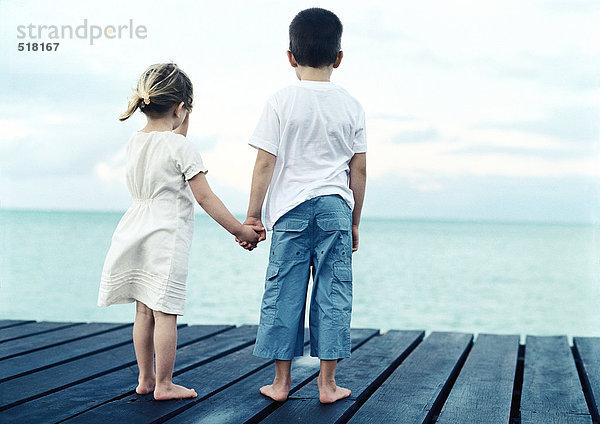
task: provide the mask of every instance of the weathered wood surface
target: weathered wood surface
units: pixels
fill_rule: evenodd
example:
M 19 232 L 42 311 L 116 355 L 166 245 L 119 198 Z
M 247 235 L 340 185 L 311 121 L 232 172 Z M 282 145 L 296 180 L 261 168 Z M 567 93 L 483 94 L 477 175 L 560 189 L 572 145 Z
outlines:
M 316 383 L 319 367 L 318 359 L 305 356 L 294 359 L 292 370 L 292 387 L 288 401 L 279 404 L 260 395 L 257 388 L 272 381 L 274 371 L 271 360 L 254 357 L 252 351 L 256 333 L 256 326 L 179 326 L 174 382 L 196 388 L 199 396 L 194 400 L 155 402 L 150 395 L 135 395 L 137 371 L 131 338 L 131 324 L 40 323 L 14 320 L 0 321 L 0 362 L 0 423 L 50 423 L 59 422 L 100 423 L 113 422 L 146 423 L 158 422 L 179 423 L 398 423 L 591 423 L 598 424 L 598 399 L 600 392 L 600 338 L 575 337 L 573 349 L 568 346 L 566 337 L 527 337 L 525 347 L 519 345 L 519 336 L 479 335 L 474 342 L 471 334 L 435 332 L 426 337 L 419 331 L 391 331 L 381 335 L 378 330 L 352 329 L 352 357 L 339 361 L 336 377 L 338 384 L 353 389 L 350 397 L 331 405 L 320 405 Z M 309 348 L 306 336 L 305 355 Z
M 3 320 L 1 321 L 0 322 L 0 329 L 8 328 L 9 327 L 31 323 L 36 322 L 32 320 Z
M 35 344 L 32 344 L 32 340 L 26 337 L 15 340 L 10 343 L 0 343 L 0 360 L 29 353 L 33 351 L 45 349 L 65 343 L 74 341 L 99 334 L 108 332 L 123 328 L 130 328 L 131 324 L 92 323 L 81 326 L 71 326 L 47 333 L 39 334 L 35 339 Z
M 6 342 L 26 337 L 31 337 L 36 335 L 59 330 L 59 329 L 81 325 L 84 323 L 74 323 L 52 322 L 30 322 L 32 323 L 27 323 L 21 326 L 10 326 L 6 328 L 0 329 L 0 343 Z
M 0 411 L 85 381 L 135 364 L 136 360 L 132 344 L 128 343 L 80 358 L 13 379 L 1 383 Z M 178 337 L 178 346 L 183 346 L 204 337 L 206 332 L 213 330 L 200 327 L 187 327 L 179 328 Z
M 245 422 L 259 422 L 281 404 L 271 401 L 260 394 L 258 390 L 261 386 L 272 383 L 274 372 L 272 367 L 264 368 L 220 392 L 198 403 L 188 410 L 174 417 L 169 423 L 208 423 L 206 424 Z M 293 363 L 292 370 L 292 387 L 290 393 L 294 393 L 317 375 L 319 370 L 319 359 L 308 356 L 308 343 L 303 357 L 296 358 Z M 380 332 L 376 330 L 362 329 L 353 329 L 351 332 L 352 352 L 358 349 Z
M 349 422 L 354 424 L 375 422 L 396 423 L 414 423 L 429 422 L 442 401 L 444 395 L 451 385 L 451 380 L 458 371 L 471 345 L 473 336 L 469 334 L 434 332 L 421 343 L 398 367 L 366 401 Z
M 425 333 L 416 331 L 410 332 L 390 331 L 386 335 L 373 338 L 356 352 L 351 358 L 340 361 L 338 365 L 336 383 L 342 387 L 351 388 L 352 392 L 349 398 L 331 405 L 322 405 L 319 401 L 319 395 L 316 378 L 312 380 L 298 391 L 290 396 L 289 400 L 267 417 L 263 422 L 272 424 L 297 422 L 328 423 L 346 419 L 354 412 L 359 402 L 367 398 L 375 389 L 412 350 L 422 339 Z
M 582 376 L 584 381 L 585 391 L 592 416 L 596 422 L 600 422 L 600 416 L 599 412 L 600 408 L 600 338 L 582 337 L 575 337 L 573 341 L 576 357 L 579 362 Z
M 521 424 L 540 423 L 591 424 L 592 420 L 585 399 L 582 387 L 566 336 L 546 337 L 527 336 L 526 343 L 523 382 L 521 401 Z
M 443 407 L 440 415 L 436 422 L 438 424 L 472 423 L 503 424 L 509 423 L 519 344 L 519 336 L 508 336 L 480 334 L 477 339 Z
M 62 363 L 81 358 L 113 348 L 124 345 L 130 345 L 132 337 L 132 325 L 127 326 L 107 333 L 98 334 L 93 339 L 82 339 L 42 349 L 26 352 L 32 349 L 22 345 L 26 340 L 29 344 L 32 340 L 28 337 L 23 339 L 14 340 L 16 345 L 20 345 L 21 355 L 13 355 L 2 360 L 0 370 L 0 383 L 11 379 Z M 86 326 L 78 326 L 76 327 L 70 327 L 65 330 L 78 329 Z M 41 336 L 57 333 L 58 332 L 46 333 Z

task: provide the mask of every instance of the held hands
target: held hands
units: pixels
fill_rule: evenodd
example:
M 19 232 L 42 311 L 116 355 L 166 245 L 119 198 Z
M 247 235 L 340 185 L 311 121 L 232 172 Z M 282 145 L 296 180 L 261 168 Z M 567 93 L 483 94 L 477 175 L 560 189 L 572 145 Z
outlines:
M 248 217 L 243 225 L 243 229 L 240 234 L 236 235 L 235 241 L 243 248 L 250 251 L 256 247 L 258 243 L 266 239 L 266 231 L 260 219 L 261 218 L 256 218 Z

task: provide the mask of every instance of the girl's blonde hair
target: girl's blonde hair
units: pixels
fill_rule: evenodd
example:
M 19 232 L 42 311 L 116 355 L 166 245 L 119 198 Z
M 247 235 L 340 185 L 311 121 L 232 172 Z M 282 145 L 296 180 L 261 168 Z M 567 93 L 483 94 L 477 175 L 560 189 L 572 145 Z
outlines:
M 193 86 L 188 76 L 174 63 L 162 63 L 149 66 L 139 79 L 137 84 L 137 88 L 133 90 L 126 112 L 119 117 L 120 122 L 126 120 L 139 108 L 145 114 L 153 118 L 157 118 L 167 113 L 173 106 L 183 102 L 186 110 L 191 111 L 193 106 Z

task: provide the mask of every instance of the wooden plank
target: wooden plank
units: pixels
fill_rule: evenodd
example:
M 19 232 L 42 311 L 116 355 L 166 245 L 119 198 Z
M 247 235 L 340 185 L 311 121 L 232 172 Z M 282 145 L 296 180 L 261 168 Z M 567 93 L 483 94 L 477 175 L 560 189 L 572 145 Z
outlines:
M 0 344 L 0 360 L 47 348 L 99 334 L 126 327 L 130 327 L 130 324 L 98 323 L 91 323 L 78 326 L 63 328 L 49 333 L 45 333 L 32 337 L 21 338 L 7 343 Z
M 12 320 L 6 319 L 8 320 L 0 320 L 0 330 L 10 327 L 26 324 L 36 322 L 32 320 Z
M 337 402 L 332 405 L 324 405 L 320 403 L 317 382 L 316 378 L 290 396 L 287 402 L 270 414 L 262 423 L 268 423 L 275 424 L 280 423 L 303 422 L 314 424 L 325 423 L 343 422 L 349 418 L 363 401 L 385 380 L 398 365 L 417 345 L 423 339 L 424 331 L 389 331 L 386 335 L 373 338 L 362 346 L 351 358 L 341 361 L 337 367 L 336 380 L 340 386 L 350 388 L 352 393 L 350 398 Z
M 467 354 L 472 341 L 472 335 L 460 333 L 433 332 L 409 355 L 391 375 L 358 410 L 349 422 L 354 424 L 378 422 L 393 423 L 422 423 L 429 422 L 438 408 L 443 397 L 449 388 L 450 383 L 458 371 Z
M 272 363 L 269 359 L 267 366 L 227 387 L 217 393 L 203 399 L 196 399 L 191 405 L 186 405 L 168 416 L 170 423 L 208 423 L 212 424 L 239 423 L 247 422 L 252 417 L 262 418 L 277 408 L 280 404 L 272 401 L 260 394 L 258 389 L 263 385 L 272 382 L 274 373 Z M 309 350 L 308 345 L 304 352 L 305 356 L 294 359 L 292 367 L 292 394 L 298 390 L 317 375 L 319 368 L 319 359 L 308 356 Z M 364 329 L 351 329 L 352 351 L 359 351 L 362 345 L 378 334 L 378 330 Z
M 113 371 L 136 364 L 134 349 L 132 342 L 127 344 L 96 353 L 49 368 L 4 382 L 0 386 L 2 390 L 0 394 L 0 411 L 65 388 Z M 186 345 L 205 337 L 215 331 L 213 326 L 198 326 L 188 327 L 179 328 L 178 335 L 178 346 Z
M 132 339 L 132 325 L 130 324 L 125 327 L 108 333 L 102 333 L 91 338 L 78 340 L 45 349 L 32 352 L 0 361 L 0 383 L 70 361 L 81 358 L 94 353 L 98 353 L 105 350 L 131 343 Z
M 596 337 L 575 337 L 573 340 L 574 346 L 574 350 L 576 357 L 579 362 L 582 376 L 586 387 L 588 403 L 592 416 L 596 421 L 600 422 L 600 416 L 599 412 L 600 408 L 600 338 Z
M 48 322 L 33 322 L 33 323 L 5 328 L 0 331 L 0 343 L 4 343 L 13 340 L 19 339 L 25 337 L 29 337 L 63 328 L 79 325 L 83 325 L 83 323 Z
M 569 424 L 592 423 L 575 365 L 566 336 L 542 337 L 528 336 L 526 339 L 523 381 L 520 409 L 522 424 L 539 423 L 562 423 Z
M 436 422 L 438 424 L 471 423 L 475 424 L 484 423 L 490 424 L 499 423 L 505 424 L 509 422 L 515 375 L 518 357 L 519 341 L 520 337 L 516 335 L 496 335 L 480 334 L 477 338 L 469 355 L 448 397 Z
M 137 364 L 63 389 L 23 404 L 18 405 L 1 413 L 15 422 L 37 423 L 58 422 L 91 409 L 97 406 L 133 393 L 136 385 L 138 372 Z M 225 355 L 230 351 L 242 348 L 252 343 L 256 334 L 256 326 L 244 326 L 236 328 L 232 326 L 210 326 L 216 329 L 226 329 L 208 335 L 197 341 L 177 350 L 175 369 L 176 376 L 182 372 Z M 191 326 L 191 330 L 209 326 Z M 179 378 L 175 377 L 175 382 L 180 383 Z M 122 422 L 122 418 L 115 422 Z

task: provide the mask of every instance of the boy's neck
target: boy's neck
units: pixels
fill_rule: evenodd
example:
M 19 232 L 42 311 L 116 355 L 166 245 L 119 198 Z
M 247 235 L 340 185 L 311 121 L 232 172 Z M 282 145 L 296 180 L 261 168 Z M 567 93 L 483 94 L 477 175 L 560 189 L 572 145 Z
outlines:
M 295 69 L 298 79 L 302 81 L 311 81 L 330 82 L 330 78 L 333 70 L 333 66 L 330 66 L 319 68 L 298 65 Z

